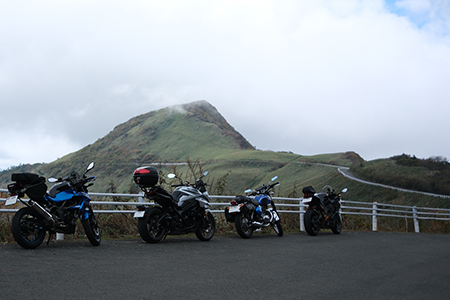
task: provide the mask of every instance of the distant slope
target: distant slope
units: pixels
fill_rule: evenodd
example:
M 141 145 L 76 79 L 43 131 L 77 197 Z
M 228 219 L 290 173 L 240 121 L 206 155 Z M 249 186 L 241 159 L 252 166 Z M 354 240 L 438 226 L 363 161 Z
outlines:
M 426 159 L 421 159 L 408 155 L 404 154 L 385 159 L 380 159 L 353 165 L 350 170 L 356 177 L 369 181 L 391 186 L 412 190 L 437 194 L 450 195 L 450 163 L 445 159 L 438 157 L 433 157 Z

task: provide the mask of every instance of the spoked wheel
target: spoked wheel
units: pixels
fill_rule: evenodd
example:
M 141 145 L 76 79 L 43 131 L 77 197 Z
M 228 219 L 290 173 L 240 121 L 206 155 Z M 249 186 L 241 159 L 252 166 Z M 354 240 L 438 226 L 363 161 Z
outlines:
M 144 217 L 138 219 L 138 227 L 139 233 L 142 239 L 149 243 L 156 243 L 160 241 L 164 237 L 165 231 L 164 227 L 160 224 L 160 220 L 163 214 L 163 212 L 160 208 L 156 207 L 152 207 L 146 209 Z
M 203 220 L 203 225 L 196 229 L 195 233 L 198 239 L 202 241 L 208 241 L 214 236 L 215 230 L 215 220 L 211 212 L 207 212 Z
M 44 240 L 46 231 L 42 226 L 43 219 L 32 207 L 26 207 L 19 210 L 14 216 L 12 220 L 12 230 L 13 236 L 17 243 L 21 246 L 26 249 L 33 249 L 38 247 Z
M 242 238 L 247 239 L 251 237 L 253 233 L 253 229 L 250 224 L 251 224 L 249 220 L 242 213 L 235 216 L 235 221 L 236 229 L 238 233 Z
M 87 237 L 90 242 L 93 246 L 99 246 L 101 241 L 101 237 L 100 230 L 98 223 L 94 214 L 91 208 L 89 210 L 89 215 L 87 219 L 81 221 Z
M 331 229 L 334 234 L 339 234 L 342 230 L 342 222 L 340 214 L 335 214 L 335 216 L 333 218 L 333 227 L 332 225 Z
M 304 222 L 305 228 L 308 234 L 312 236 L 314 236 L 318 234 L 320 230 L 319 218 L 319 214 L 314 210 L 311 209 L 306 211 L 304 218 Z
M 281 237 L 282 235 L 283 237 L 283 231 L 282 226 L 280 222 L 281 221 L 274 221 L 276 222 L 272 223 L 272 226 L 277 235 Z

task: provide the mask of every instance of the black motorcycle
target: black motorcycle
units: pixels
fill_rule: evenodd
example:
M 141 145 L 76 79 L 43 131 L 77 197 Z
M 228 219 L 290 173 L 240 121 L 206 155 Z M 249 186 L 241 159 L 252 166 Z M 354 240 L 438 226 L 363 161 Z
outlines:
M 271 190 L 280 182 L 273 182 L 279 177 L 275 176 L 271 180 L 268 185 L 264 185 L 258 188 L 253 191 L 249 189 L 244 192 L 248 195 L 246 196 L 238 195 L 230 202 L 231 206 L 226 207 L 225 212 L 225 217 L 228 222 L 234 222 L 238 233 L 243 238 L 250 238 L 252 235 L 254 230 L 264 228 L 271 225 L 279 237 L 283 235 L 283 231 L 279 216 L 272 198 L 273 191 Z M 249 197 L 254 195 L 254 198 Z M 267 206 L 270 204 L 271 207 Z
M 11 196 L 7 198 L 5 205 L 10 205 L 15 204 L 19 199 L 26 207 L 21 208 L 14 216 L 12 220 L 12 234 L 18 244 L 27 249 L 33 249 L 39 246 L 43 242 L 46 232 L 50 232 L 47 244 L 54 233 L 75 234 L 76 220 L 80 219 L 88 238 L 92 245 L 98 246 L 101 240 L 100 229 L 90 204 L 91 198 L 88 193 L 87 187 L 93 185 L 94 177 L 86 177 L 86 173 L 94 167 L 94 163 L 92 162 L 81 177 L 75 170 L 69 175 L 59 179 L 49 177 L 48 181 L 56 184 L 51 187 L 48 192 L 45 182 L 45 178 L 33 173 L 13 173 L 11 179 L 15 182 L 8 185 L 8 190 Z M 31 199 L 21 199 L 25 194 Z
M 336 193 L 329 185 L 325 185 L 320 193 L 317 193 L 312 186 L 307 186 L 302 189 L 304 196 L 302 203 L 309 205 L 304 215 L 304 223 L 306 232 L 313 237 L 318 234 L 321 228 L 326 229 L 331 229 L 334 234 L 339 234 L 342 229 L 342 221 L 340 213 L 341 203 L 340 204 L 341 197 L 341 193 L 346 193 L 348 189 L 344 188 L 340 193 Z
M 210 199 L 206 187 L 207 184 L 203 182 L 202 178 L 209 174 L 207 170 L 193 185 L 183 181 L 174 174 L 169 174 L 168 178 L 178 178 L 181 184 L 172 185 L 172 187 L 176 187 L 173 193 L 171 194 L 161 187 L 156 185 L 159 179 L 158 169 L 151 167 L 143 167 L 135 170 L 133 177 L 135 181 L 143 191 L 145 197 L 155 202 L 155 205 L 151 207 L 138 206 L 136 211 L 133 217 L 138 218 L 138 227 L 139 233 L 143 240 L 149 243 L 154 243 L 158 242 L 168 235 L 176 235 L 194 232 L 198 239 L 202 241 L 209 241 L 213 236 L 215 232 L 215 220 L 209 209 Z

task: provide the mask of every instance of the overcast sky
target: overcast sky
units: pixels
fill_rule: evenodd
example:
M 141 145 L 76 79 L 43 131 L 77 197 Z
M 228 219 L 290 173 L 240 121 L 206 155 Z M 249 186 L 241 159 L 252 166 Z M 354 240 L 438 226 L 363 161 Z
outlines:
M 422 158 L 450 155 L 450 0 L 410 0 L 394 1 L 372 0 L 261 0 L 137 1 L 56 0 L 16 1 L 0 0 L 0 91 L 1 119 L 0 168 L 27 163 L 50 162 L 68 153 L 76 151 L 104 136 L 117 125 L 141 114 L 169 106 L 200 100 L 209 101 L 256 149 L 293 152 L 304 155 L 355 151 L 368 160 L 407 153 Z

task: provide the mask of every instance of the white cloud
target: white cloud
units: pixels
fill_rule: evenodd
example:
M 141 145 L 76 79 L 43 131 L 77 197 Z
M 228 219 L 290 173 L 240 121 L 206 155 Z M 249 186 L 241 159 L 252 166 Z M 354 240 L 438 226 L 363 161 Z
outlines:
M 115 126 L 136 115 L 167 106 L 205 99 L 218 108 L 225 118 L 253 144 L 259 149 L 288 150 L 301 154 L 312 154 L 354 150 L 367 159 L 409 153 L 422 157 L 437 155 L 450 157 L 449 146 L 443 139 L 450 124 L 445 114 L 449 110 L 450 48 L 449 4 L 445 1 L 320 0 L 316 1 L 132 1 L 125 2 L 81 1 L 28 1 L 26 6 L 13 2 L 6 3 L 0 13 L 0 104 L 11 112 L 0 118 L 0 128 L 4 132 L 19 131 L 23 139 L 34 139 L 37 132 L 28 128 L 39 128 L 39 138 L 59 148 L 57 140 L 66 140 L 54 158 L 65 151 L 91 143 L 109 132 Z M 12 153 L 0 147 L 0 157 L 4 153 L 13 164 L 50 160 L 47 149 L 40 144 L 33 151 Z M 417 142 L 424 135 L 428 142 Z

